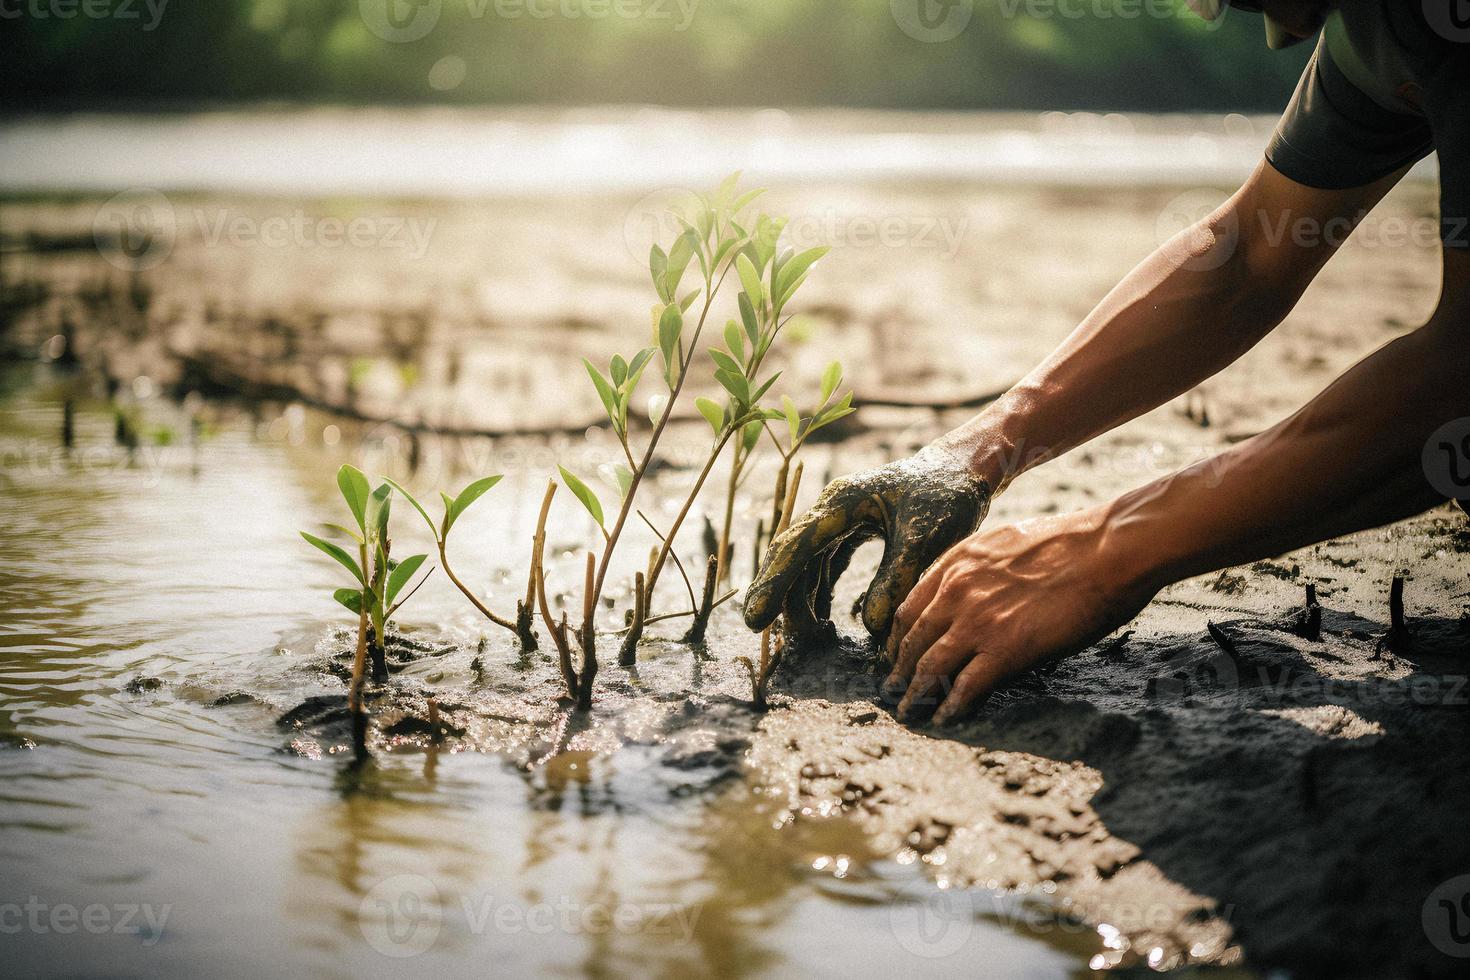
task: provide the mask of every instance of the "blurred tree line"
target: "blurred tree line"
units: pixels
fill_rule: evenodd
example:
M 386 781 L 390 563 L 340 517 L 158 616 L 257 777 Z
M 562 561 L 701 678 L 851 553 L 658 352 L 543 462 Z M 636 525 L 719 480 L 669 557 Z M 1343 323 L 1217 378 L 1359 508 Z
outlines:
M 1308 44 L 1286 53 L 1266 50 L 1259 16 L 1235 12 L 1209 26 L 1183 9 L 1183 0 L 682 0 L 0 0 L 0 77 L 9 111 L 276 101 L 355 103 L 655 103 L 681 105 L 831 105 L 933 108 L 1043 108 L 1152 110 L 1281 109 L 1306 58 Z M 971 17 L 958 36 L 935 44 L 901 28 L 902 11 L 918 4 L 934 19 L 954 5 Z

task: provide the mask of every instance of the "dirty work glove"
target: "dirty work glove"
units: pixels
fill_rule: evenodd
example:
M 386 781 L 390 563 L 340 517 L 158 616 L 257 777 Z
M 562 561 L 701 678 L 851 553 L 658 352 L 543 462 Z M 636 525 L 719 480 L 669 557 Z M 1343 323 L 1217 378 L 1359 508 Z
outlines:
M 788 627 L 803 633 L 829 619 L 832 589 L 858 544 L 880 536 L 885 542 L 884 556 L 862 602 L 862 619 L 868 631 L 880 639 L 887 635 L 896 611 L 925 569 L 953 545 L 974 532 L 986 513 L 992 492 L 985 482 L 972 475 L 961 459 L 944 450 L 930 447 L 908 458 L 837 480 L 825 489 L 812 508 L 772 542 L 759 575 L 747 590 L 744 617 L 751 630 L 762 630 L 784 611 Z

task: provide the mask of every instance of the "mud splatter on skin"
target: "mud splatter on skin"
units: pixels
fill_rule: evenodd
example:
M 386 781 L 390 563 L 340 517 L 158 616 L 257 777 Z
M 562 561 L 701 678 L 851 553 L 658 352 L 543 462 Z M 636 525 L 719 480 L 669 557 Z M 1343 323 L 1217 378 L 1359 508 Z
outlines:
M 914 456 L 839 479 L 825 489 L 812 507 L 772 543 L 760 574 L 747 591 L 745 622 L 754 630 L 764 629 L 784 610 L 787 630 L 794 640 L 811 642 L 829 635 L 823 625 L 830 617 L 833 588 L 858 545 L 877 538 L 885 542 L 885 552 L 861 606 L 864 626 L 876 637 L 886 636 L 896 609 L 926 568 L 954 544 L 975 531 L 986 514 L 991 497 L 990 487 L 967 471 L 956 457 L 937 450 L 924 450 Z

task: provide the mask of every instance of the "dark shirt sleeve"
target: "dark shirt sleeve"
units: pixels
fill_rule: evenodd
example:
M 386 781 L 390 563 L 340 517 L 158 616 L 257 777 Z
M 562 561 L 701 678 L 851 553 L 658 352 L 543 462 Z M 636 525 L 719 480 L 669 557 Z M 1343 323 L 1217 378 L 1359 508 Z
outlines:
M 1335 64 L 1324 40 L 1320 40 L 1267 149 L 1266 158 L 1280 173 L 1304 185 L 1322 189 L 1345 189 L 1369 184 L 1420 159 L 1435 147 L 1429 120 L 1416 114 L 1393 112 L 1377 104 L 1352 83 Z
M 1446 246 L 1470 249 L 1470 46 L 1460 45 L 1461 49 L 1447 59 L 1441 69 L 1426 87 L 1424 106 L 1430 124 L 1439 161 L 1441 236 Z

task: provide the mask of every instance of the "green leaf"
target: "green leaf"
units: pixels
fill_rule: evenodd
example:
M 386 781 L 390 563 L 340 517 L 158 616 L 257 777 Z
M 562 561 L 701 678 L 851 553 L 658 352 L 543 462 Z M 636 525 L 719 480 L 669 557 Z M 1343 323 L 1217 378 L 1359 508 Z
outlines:
M 758 188 L 745 192 L 731 204 L 730 210 L 732 214 L 740 212 L 753 201 L 767 191 L 763 188 Z
M 502 475 L 493 475 L 475 481 L 467 486 L 451 501 L 447 501 L 445 519 L 444 532 L 447 536 L 449 530 L 467 508 L 486 492 L 502 480 Z
M 362 536 L 356 531 L 341 525 L 333 523 L 326 523 L 327 527 L 340 531 L 348 536 L 361 545 L 363 541 Z
M 745 293 L 750 299 L 751 305 L 757 305 L 763 300 L 764 294 L 763 287 L 759 273 L 754 265 L 746 254 L 742 253 L 736 257 L 736 266 Z
M 577 498 L 582 503 L 599 527 L 604 527 L 604 519 L 602 507 L 595 493 L 583 482 L 563 466 L 558 466 L 562 479 Z
M 709 423 L 716 434 L 720 433 L 723 429 L 725 421 L 725 412 L 723 407 L 707 397 L 700 397 L 695 400 L 696 407 Z
M 628 467 L 622 464 L 614 464 L 613 470 L 618 486 L 621 499 L 626 497 L 632 483 L 632 474 Z
M 378 534 L 379 538 L 386 537 L 387 528 L 390 514 L 391 497 L 393 492 L 391 485 L 384 483 L 373 491 L 368 500 L 365 514 L 367 526 Z
M 785 298 L 794 292 L 793 284 L 803 277 L 815 262 L 827 254 L 831 249 L 827 246 L 818 246 L 804 251 L 792 258 L 782 266 L 775 293 Z
M 733 320 L 728 320 L 724 330 L 724 338 L 729 351 L 739 361 L 743 362 L 745 358 L 744 347 L 744 336 L 739 325 Z
M 652 280 L 661 297 L 667 301 L 668 297 L 664 295 L 664 280 L 668 265 L 668 260 L 667 256 L 658 244 L 654 243 L 651 247 L 649 265 Z
M 714 192 L 712 201 L 714 208 L 722 208 L 730 201 L 742 172 L 738 170 L 733 172 L 723 179 Z
M 592 381 L 603 404 L 609 419 L 616 425 L 618 421 L 618 403 L 617 394 L 614 389 L 589 360 L 584 357 L 583 362 L 588 374 Z
M 390 478 L 384 477 L 384 481 L 400 494 L 406 498 L 422 517 L 437 540 L 440 529 L 430 517 L 425 509 L 412 493 Z
M 701 293 L 701 290 L 695 289 L 684 296 L 679 302 L 679 307 L 682 312 L 687 312 Z
M 666 377 L 672 386 L 674 369 L 677 364 L 676 354 L 683 323 L 682 314 L 677 306 L 670 304 L 664 308 L 659 320 L 658 337 L 660 350 L 664 357 Z
M 364 472 L 349 464 L 345 464 L 337 471 L 337 483 L 344 498 L 348 504 L 361 531 L 366 532 L 365 515 L 366 504 L 369 496 L 369 484 Z
M 759 402 L 759 401 L 771 387 L 780 376 L 782 372 L 777 372 L 752 393 L 749 403 L 753 405 Z
M 747 453 L 754 449 L 763 430 L 763 424 L 760 419 L 746 424 L 741 432 L 742 450 Z
M 612 383 L 615 387 L 620 387 L 626 379 L 628 367 L 627 363 L 620 354 L 615 354 L 612 359 L 610 365 L 610 376 Z
M 384 604 L 391 607 L 396 597 L 402 588 L 412 577 L 428 556 L 422 554 L 411 556 L 398 563 L 389 576 L 385 591 Z
M 749 384 L 743 374 L 733 373 L 719 368 L 715 373 L 716 380 L 734 397 L 739 405 L 744 406 L 751 404 Z
M 742 291 L 737 298 L 742 320 L 747 334 L 752 344 L 756 344 L 759 336 L 759 324 L 753 306 L 753 301 Z
M 779 305 L 784 307 L 808 277 L 809 273 L 803 273 L 800 277 L 790 284 L 779 296 Z
M 347 588 L 339 588 L 333 592 L 333 598 L 354 614 L 360 616 L 361 610 L 362 594 L 360 590 Z
M 840 362 L 834 360 L 824 370 L 821 381 L 821 397 L 819 405 L 825 405 L 842 380 L 842 367 Z
M 671 289 L 676 288 L 694 255 L 701 251 L 702 240 L 698 232 L 691 228 L 684 230 L 670 249 L 666 277 L 669 281 Z
M 305 531 L 300 531 L 301 536 L 309 543 L 337 561 L 350 571 L 359 582 L 366 586 L 366 579 L 356 560 L 351 557 L 343 548 L 330 542 L 325 541 Z
M 800 412 L 794 401 L 788 396 L 782 396 L 782 404 L 790 438 L 790 446 L 795 447 L 798 441 L 800 426 Z
M 744 368 L 737 360 L 724 351 L 711 347 L 708 352 L 711 357 L 719 368 L 735 374 L 744 374 Z
M 622 386 L 624 391 L 631 393 L 636 387 L 643 371 L 657 349 L 650 347 L 639 351 L 632 359 L 628 367 L 627 380 Z
M 780 295 L 777 286 L 780 273 L 786 262 L 788 262 L 793 254 L 793 250 L 788 247 L 779 251 L 772 261 L 769 270 L 767 289 L 772 296 Z
M 851 407 L 852 394 L 849 390 L 839 402 L 823 410 L 811 423 L 811 431 L 831 423 L 856 411 L 856 409 Z

